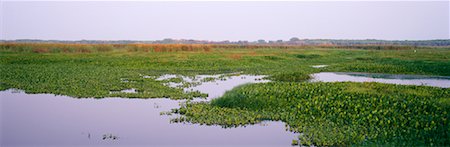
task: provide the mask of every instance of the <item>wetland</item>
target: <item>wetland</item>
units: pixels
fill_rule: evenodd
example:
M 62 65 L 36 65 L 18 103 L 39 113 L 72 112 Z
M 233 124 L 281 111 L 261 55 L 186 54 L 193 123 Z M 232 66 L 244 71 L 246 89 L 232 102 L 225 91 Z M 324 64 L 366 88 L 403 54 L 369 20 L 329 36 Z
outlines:
M 354 145 L 427 146 L 431 145 L 450 146 L 450 126 L 448 121 L 450 109 L 450 49 L 443 47 L 366 47 L 348 48 L 328 46 L 245 46 L 223 45 L 168 45 L 134 44 L 123 45 L 111 44 L 96 45 L 88 44 L 36 44 L 4 43 L 0 46 L 0 61 L 1 145 L 9 146 L 32 145 L 120 145 L 124 146 L 139 145 L 197 146 L 201 145 L 256 146 L 280 146 L 303 145 L 327 146 Z

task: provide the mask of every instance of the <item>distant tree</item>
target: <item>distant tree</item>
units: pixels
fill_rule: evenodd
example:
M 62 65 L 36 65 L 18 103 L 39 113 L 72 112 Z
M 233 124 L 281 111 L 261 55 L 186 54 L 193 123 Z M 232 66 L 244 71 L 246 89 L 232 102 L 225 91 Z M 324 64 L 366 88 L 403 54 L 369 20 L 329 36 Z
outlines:
M 174 41 L 174 40 L 170 38 L 165 38 L 167 39 L 164 39 L 163 38 L 162 43 L 173 43 Z
M 262 44 L 268 43 L 264 40 L 262 38 L 261 40 L 260 38 L 257 42 L 257 43 Z
M 249 42 L 245 40 L 240 40 L 236 43 L 239 44 L 248 44 Z
M 296 37 L 294 37 L 289 40 L 292 42 L 300 41 L 300 39 Z

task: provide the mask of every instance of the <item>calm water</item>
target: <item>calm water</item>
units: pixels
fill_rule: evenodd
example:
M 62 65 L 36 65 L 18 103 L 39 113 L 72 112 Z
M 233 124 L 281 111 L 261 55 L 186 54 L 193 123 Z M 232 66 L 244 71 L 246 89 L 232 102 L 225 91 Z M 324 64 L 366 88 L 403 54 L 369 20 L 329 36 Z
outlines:
M 312 82 L 318 82 L 316 81 L 327 82 L 344 82 L 348 81 L 353 82 L 376 82 L 393 84 L 408 85 L 418 85 L 438 87 L 445 88 L 450 88 L 450 77 L 438 76 L 433 76 L 411 75 L 405 75 L 383 74 L 367 73 L 345 72 L 322 72 L 311 75 L 313 76 Z
M 225 92 L 234 88 L 234 87 L 248 83 L 258 83 L 269 82 L 269 80 L 266 80 L 262 79 L 266 76 L 256 75 L 246 75 L 232 76 L 220 77 L 220 75 L 198 75 L 194 77 L 178 76 L 180 77 L 185 81 L 190 82 L 201 82 L 201 83 L 201 84 L 193 87 L 185 88 L 183 89 L 186 91 L 197 90 L 208 94 L 207 100 L 208 100 L 219 97 L 225 93 Z M 161 80 L 178 77 L 175 75 L 164 75 L 158 78 L 157 79 L 157 80 Z M 216 80 L 204 82 L 202 82 L 201 81 L 205 79 L 206 78 L 216 78 Z M 171 83 L 167 86 L 170 86 L 175 87 L 181 85 L 178 83 Z
M 160 112 L 167 111 L 174 108 L 178 108 L 180 101 L 165 99 L 138 99 L 116 98 L 93 99 L 89 98 L 79 99 L 63 96 L 57 96 L 50 94 L 26 94 L 22 91 L 12 90 L 0 91 L 1 117 L 1 146 L 96 146 L 100 145 L 117 146 L 290 146 L 291 141 L 296 138 L 297 134 L 287 131 L 284 123 L 269 121 L 244 127 L 225 129 L 219 126 L 202 126 L 195 124 L 170 123 L 171 116 L 160 115 Z M 265 82 L 258 79 L 262 76 L 249 76 L 244 75 L 230 77 L 225 80 L 211 81 L 191 88 L 209 93 L 209 98 L 214 98 L 223 94 L 226 90 L 230 90 L 235 86 L 251 82 Z
M 0 130 L 0 146 L 97 146 L 101 145 L 114 146 L 290 146 L 291 139 L 296 139 L 298 134 L 287 131 L 283 122 L 266 121 L 259 124 L 242 127 L 225 129 L 219 126 L 203 126 L 195 124 L 170 123 L 170 119 L 177 116 L 160 115 L 160 113 L 179 107 L 180 100 L 160 99 L 142 99 L 112 98 L 96 99 L 88 98 L 78 99 L 65 96 L 56 96 L 52 94 L 27 94 L 21 91 L 12 89 L 0 92 Z M 450 78 L 446 77 L 378 74 L 360 73 L 336 73 L 324 72 L 315 74 L 311 81 L 336 82 L 346 81 L 363 82 L 377 82 L 410 85 L 423 85 L 450 88 Z M 216 76 L 201 75 L 194 77 L 182 77 L 184 81 L 201 83 L 196 86 L 187 88 L 183 90 L 197 90 L 209 94 L 208 99 L 197 99 L 194 101 L 207 101 L 222 95 L 227 91 L 239 85 L 247 83 L 268 82 L 267 80 L 261 80 L 264 76 L 257 76 L 243 75 L 222 77 Z M 156 79 L 161 80 L 176 77 L 176 75 L 165 75 Z M 204 79 L 213 77 L 218 79 L 206 82 L 199 82 Z M 116 92 L 136 92 L 133 88 Z M 180 86 L 175 83 L 169 83 L 169 86 Z M 144 76 L 143 78 L 152 78 Z

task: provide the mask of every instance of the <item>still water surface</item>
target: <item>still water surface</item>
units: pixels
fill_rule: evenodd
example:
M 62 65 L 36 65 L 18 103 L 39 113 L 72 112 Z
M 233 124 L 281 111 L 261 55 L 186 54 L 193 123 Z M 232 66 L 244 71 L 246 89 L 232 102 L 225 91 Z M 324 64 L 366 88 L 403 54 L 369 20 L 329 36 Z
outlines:
M 170 123 L 170 119 L 177 116 L 160 115 L 160 112 L 169 111 L 174 108 L 178 108 L 182 100 L 158 99 L 144 99 L 110 98 L 99 99 L 87 98 L 78 99 L 65 96 L 56 96 L 52 94 L 27 94 L 19 90 L 10 89 L 5 91 L 0 91 L 0 130 L 0 146 L 97 146 L 101 145 L 114 146 L 290 146 L 291 139 L 296 139 L 297 134 L 285 130 L 285 124 L 281 122 L 266 121 L 259 124 L 242 127 L 225 129 L 219 126 L 203 126 L 196 124 Z M 339 73 L 323 72 L 314 74 L 311 82 L 340 82 L 344 81 L 363 82 L 376 82 L 409 85 L 422 85 L 449 88 L 450 84 L 450 77 L 378 74 L 362 73 Z M 223 77 L 210 81 L 204 81 L 193 87 L 185 88 L 184 91 L 197 90 L 210 95 L 205 99 L 195 99 L 195 101 L 208 101 L 223 95 L 226 91 L 243 84 L 248 83 L 269 82 L 261 78 L 265 76 L 241 75 Z M 184 81 L 197 82 L 209 77 L 218 78 L 219 76 L 200 75 L 195 77 L 182 77 Z M 157 79 L 162 80 L 181 76 L 171 75 L 165 75 Z M 134 89 L 116 92 L 137 92 Z M 170 86 L 177 86 L 176 82 L 169 85 Z
M 445 88 L 450 88 L 450 77 L 440 76 L 435 76 L 413 75 L 384 74 L 374 73 L 368 73 L 346 72 L 322 72 L 320 73 L 312 74 L 311 82 L 375 82 L 392 84 L 409 85 L 429 86 Z
M 165 99 L 144 99 L 110 98 L 99 99 L 87 98 L 78 99 L 65 96 L 56 96 L 52 94 L 27 94 L 21 91 L 12 89 L 0 92 L 1 140 L 1 146 L 96 146 L 100 145 L 115 146 L 290 146 L 290 142 L 298 135 L 285 130 L 285 124 L 281 122 L 268 121 L 243 127 L 225 129 L 219 126 L 203 126 L 195 124 L 170 123 L 170 119 L 175 116 L 160 115 L 160 112 L 168 111 L 174 108 L 178 108 L 181 101 Z M 209 94 L 208 99 L 217 97 L 236 86 L 247 83 L 267 82 L 263 80 L 259 80 L 262 76 L 241 75 L 229 77 L 224 80 L 219 80 L 207 82 L 192 88 Z

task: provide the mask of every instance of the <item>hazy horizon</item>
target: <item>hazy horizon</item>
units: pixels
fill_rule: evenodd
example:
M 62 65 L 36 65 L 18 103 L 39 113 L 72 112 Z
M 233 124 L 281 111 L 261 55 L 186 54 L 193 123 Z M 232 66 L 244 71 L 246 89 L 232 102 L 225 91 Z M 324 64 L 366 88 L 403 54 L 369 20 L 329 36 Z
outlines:
M 431 2 L 417 1 L 410 2 L 400 1 L 381 1 L 361 2 L 349 1 L 333 2 L 329 1 L 315 2 L 310 1 L 294 2 L 159 2 L 125 2 L 109 1 L 83 2 L 79 1 L 65 2 L 46 1 L 32 2 L 2 1 L 0 15 L 1 19 L 0 40 L 27 39 L 56 40 L 161 40 L 166 38 L 220 41 L 227 40 L 233 41 L 242 40 L 254 41 L 259 39 L 270 40 L 288 40 L 293 37 L 297 37 L 301 39 L 342 39 L 363 40 L 368 39 L 391 40 L 421 40 L 450 39 L 449 32 L 449 1 L 435 1 Z
M 204 41 L 218 42 L 225 41 L 236 42 L 240 41 L 244 41 L 255 42 L 261 39 L 255 40 L 210 40 L 196 39 L 176 38 L 165 38 L 150 40 L 133 40 L 129 39 L 113 40 L 90 39 L 76 39 L 72 40 L 54 39 L 35 39 L 23 38 L 21 39 L 0 39 L 0 41 L 11 41 L 30 40 L 49 41 L 66 41 L 70 42 L 85 41 L 161 41 L 165 39 L 181 40 L 185 40 Z M 309 38 L 298 38 L 301 40 L 356 40 L 356 41 L 360 40 L 362 41 L 367 40 L 371 40 L 390 41 L 424 41 L 443 40 L 450 40 L 449 38 L 437 39 L 432 39 L 412 40 L 407 40 L 409 39 L 403 40 L 397 40 L 377 39 L 339 39 L 321 38 L 317 38 L 313 39 Z M 289 41 L 289 40 L 294 37 L 290 37 L 292 38 L 273 40 L 263 39 L 261 40 L 270 41 L 276 41 L 280 40 L 285 41 Z

